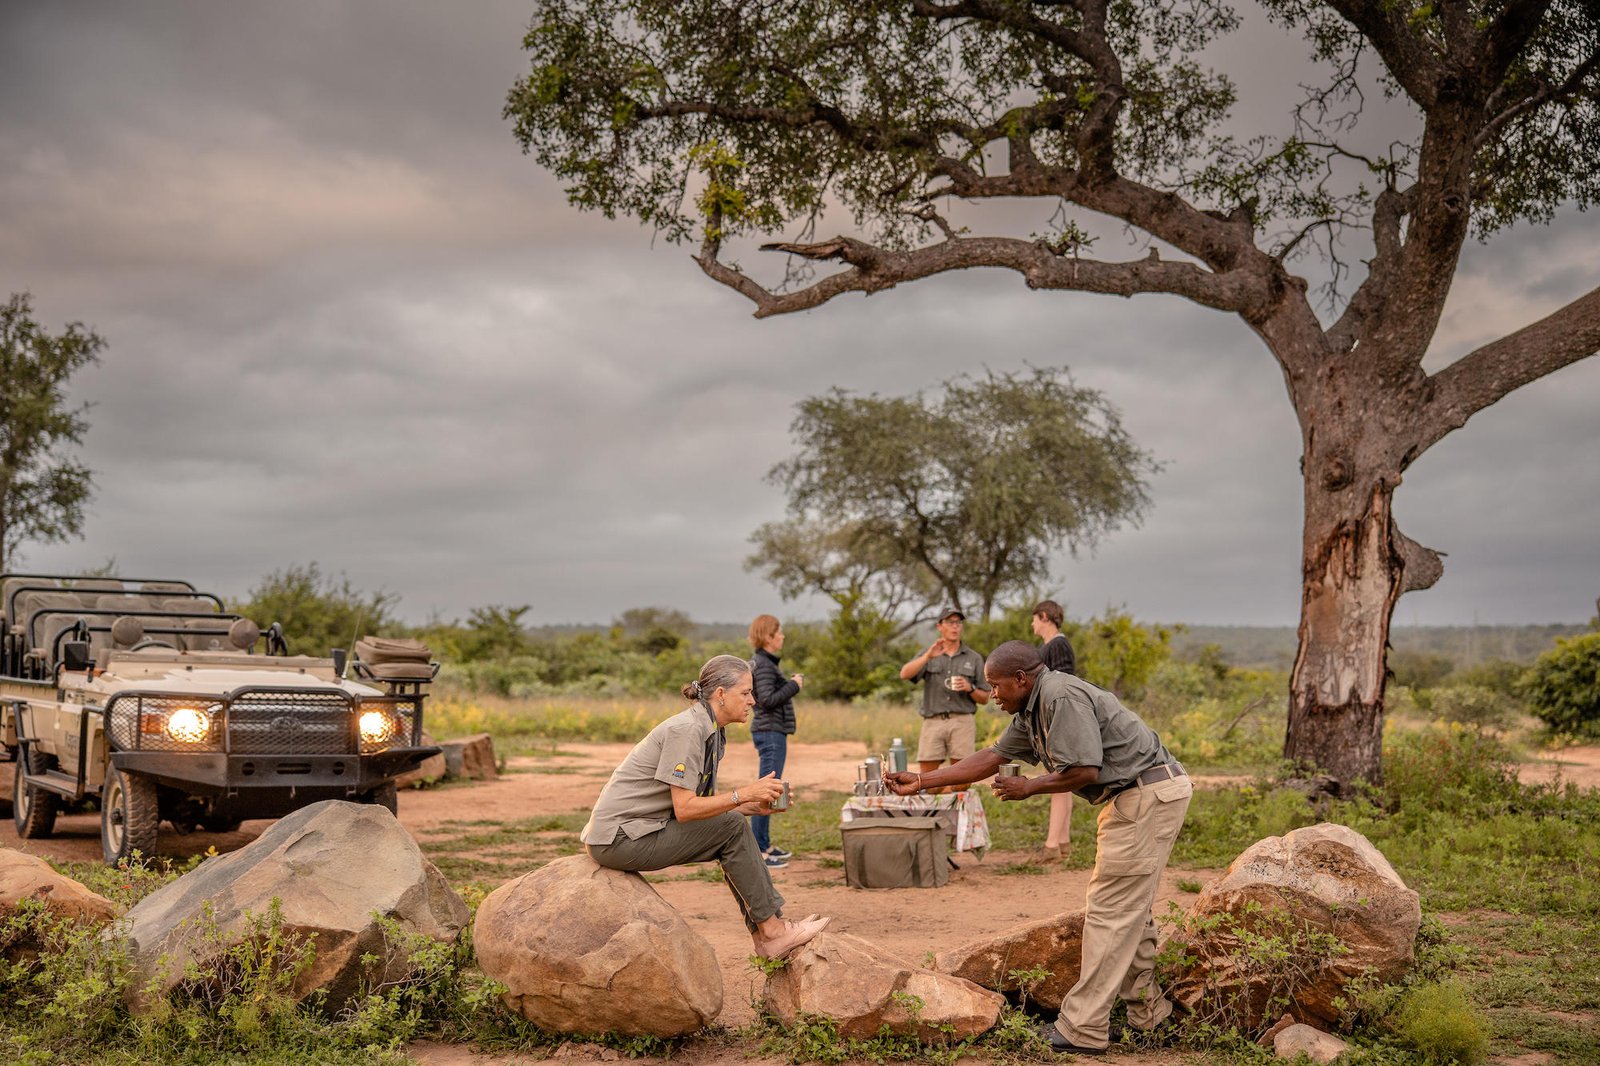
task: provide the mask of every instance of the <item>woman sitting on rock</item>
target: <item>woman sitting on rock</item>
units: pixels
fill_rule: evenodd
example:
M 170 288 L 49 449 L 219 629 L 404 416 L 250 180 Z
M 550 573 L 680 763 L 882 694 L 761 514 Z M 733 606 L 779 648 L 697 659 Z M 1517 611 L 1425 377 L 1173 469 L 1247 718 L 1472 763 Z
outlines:
M 746 721 L 754 703 L 749 663 L 734 656 L 718 655 L 704 665 L 697 680 L 682 687 L 682 694 L 693 703 L 685 710 L 656 726 L 626 757 L 605 786 L 580 837 L 599 866 L 622 871 L 654 871 L 685 863 L 717 860 L 752 935 L 757 954 L 769 958 L 782 957 L 812 939 L 831 919 L 812 917 L 796 923 L 780 917 L 783 900 L 775 888 L 745 817 L 770 813 L 784 786 L 774 773 L 719 795 L 716 790 L 717 767 L 725 751 L 725 726 Z

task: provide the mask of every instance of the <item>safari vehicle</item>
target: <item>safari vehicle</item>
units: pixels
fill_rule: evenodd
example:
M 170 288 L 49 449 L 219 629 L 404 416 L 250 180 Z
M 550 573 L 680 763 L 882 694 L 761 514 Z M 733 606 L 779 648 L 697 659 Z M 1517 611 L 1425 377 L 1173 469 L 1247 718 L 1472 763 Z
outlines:
M 277 622 L 263 632 L 255 622 L 224 610 L 221 600 L 185 581 L 5 573 L 0 578 L 0 741 L 15 764 L 14 823 L 22 838 L 49 837 L 61 807 L 95 797 L 100 805 L 102 848 L 108 864 L 152 853 L 163 820 L 179 832 L 232 830 L 244 819 L 274 817 L 330 797 L 397 809 L 395 778 L 440 750 L 421 745 L 426 687 L 438 671 L 423 645 L 408 641 L 361 640 L 353 660 L 337 649 L 331 658 L 290 656 Z

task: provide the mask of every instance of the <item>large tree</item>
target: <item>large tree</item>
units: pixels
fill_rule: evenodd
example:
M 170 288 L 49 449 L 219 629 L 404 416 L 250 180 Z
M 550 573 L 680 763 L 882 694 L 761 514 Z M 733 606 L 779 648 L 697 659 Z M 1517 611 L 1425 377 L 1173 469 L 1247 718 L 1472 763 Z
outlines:
M 1438 580 L 1441 560 L 1397 530 L 1390 507 L 1405 470 L 1430 446 L 1511 391 L 1600 348 L 1600 287 L 1431 373 L 1423 369 L 1466 239 L 1594 201 L 1600 179 L 1600 10 L 1589 0 L 1260 0 L 1267 15 L 1308 40 L 1307 96 L 1285 96 L 1293 133 L 1232 136 L 1225 125 L 1236 90 L 1194 56 L 1240 20 L 1221 0 L 795 0 L 782 4 L 712 0 L 548 0 L 525 39 L 533 70 L 511 90 L 506 109 L 525 148 L 565 180 L 577 206 L 634 214 L 675 240 L 700 235 L 699 267 L 769 317 L 971 266 L 1013 270 L 1033 289 L 1173 294 L 1240 317 L 1279 362 L 1301 428 L 1304 518 L 1300 645 L 1292 676 L 1286 755 L 1318 764 L 1341 779 L 1379 777 L 1386 643 L 1396 598 Z M 1060 207 L 1053 231 L 1030 237 L 971 234 L 948 221 L 943 206 L 1033 197 Z M 725 258 L 729 240 L 789 232 L 790 239 L 767 246 L 806 268 L 766 285 Z M 1096 254 L 1090 237 L 1104 217 L 1149 240 L 1148 254 L 1125 260 Z M 1410 123 L 1400 137 L 1357 120 L 1378 87 Z M 813 225 L 830 204 L 851 212 L 856 232 L 815 240 Z M 1319 279 L 1330 261 L 1343 297 L 1319 318 Z
M 81 533 L 85 504 L 92 490 L 91 471 L 70 455 L 70 447 L 81 444 L 87 428 L 87 404 L 72 406 L 65 395 L 71 377 L 82 368 L 97 361 L 105 341 L 78 323 L 69 323 L 59 335 L 44 330 L 33 318 L 30 296 L 14 293 L 0 309 L 0 573 L 14 566 L 16 549 L 26 541 L 63 541 Z
M 1115 408 L 1096 390 L 1076 386 L 1064 370 L 1035 369 L 1025 374 L 988 372 L 984 377 L 952 380 L 930 393 L 899 397 L 859 396 L 840 389 L 801 401 L 793 426 L 794 453 L 771 469 L 770 479 L 787 490 L 789 518 L 757 529 L 750 566 L 765 573 L 786 597 L 819 591 L 842 605 L 868 603 L 884 618 L 900 617 L 903 631 L 949 604 L 987 620 L 1000 600 L 1045 585 L 1052 550 L 1091 546 L 1122 522 L 1139 520 L 1148 502 L 1144 477 L 1156 467 L 1125 431 Z

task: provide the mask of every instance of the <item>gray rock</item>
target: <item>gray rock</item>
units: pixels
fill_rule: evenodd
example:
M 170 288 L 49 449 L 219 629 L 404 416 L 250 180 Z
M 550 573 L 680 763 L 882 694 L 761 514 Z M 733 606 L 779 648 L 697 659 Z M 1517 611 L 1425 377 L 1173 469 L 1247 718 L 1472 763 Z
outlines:
M 1323 1066 L 1334 1061 L 1348 1046 L 1345 1041 L 1305 1024 L 1295 1024 L 1282 1029 L 1275 1038 L 1273 1046 L 1275 1054 L 1280 1058 L 1292 1059 L 1302 1054 L 1307 1056 L 1310 1060 Z
M 222 953 L 254 935 L 253 921 L 268 916 L 274 898 L 280 901 L 283 934 L 297 942 L 313 937 L 315 960 L 295 981 L 292 994 L 300 1001 L 323 989 L 327 1010 L 338 1011 L 369 984 L 404 977 L 408 964 L 398 945 L 389 945 L 373 914 L 397 921 L 404 930 L 447 943 L 457 939 L 469 918 L 467 907 L 387 809 L 377 806 L 325 800 L 281 818 L 253 842 L 235 852 L 218 856 L 146 897 L 113 929 L 128 940 L 136 975 L 129 1002 L 136 1011 L 152 1007 L 151 994 L 169 992 L 181 982 L 190 963 L 205 973 Z M 369 953 L 378 960 L 370 966 L 361 960 Z
M 1384 856 L 1362 834 L 1342 825 L 1323 823 L 1259 841 L 1235 859 L 1224 876 L 1208 885 L 1187 913 L 1191 920 L 1226 916 L 1247 929 L 1277 931 L 1285 920 L 1288 928 L 1333 934 L 1347 950 L 1326 959 L 1295 959 L 1305 969 L 1288 992 L 1287 1010 L 1299 1021 L 1332 1024 L 1341 1016 L 1337 1002 L 1351 982 L 1362 977 L 1389 984 L 1404 975 L 1414 963 L 1414 943 L 1421 921 L 1419 894 L 1406 887 Z M 1274 971 L 1251 958 L 1248 945 L 1225 923 L 1214 929 L 1174 938 L 1196 962 L 1173 979 L 1167 990 L 1173 998 L 1205 1018 L 1225 1003 L 1232 1015 L 1223 1021 L 1254 1031 L 1266 1025 L 1271 1001 L 1287 990 L 1267 987 Z
M 1048 975 L 1028 991 L 1028 999 L 1050 1010 L 1057 1010 L 1080 976 L 1084 913 L 1080 910 L 1057 915 L 1011 928 L 991 937 L 939 953 L 935 958 L 934 969 L 966 979 L 986 988 L 1002 992 L 1017 991 L 1019 982 L 1011 975 L 1017 971 L 1048 971 Z
M 492 780 L 498 778 L 498 765 L 490 733 L 480 733 L 468 737 L 449 740 L 440 743 L 446 768 L 446 776 L 451 779 Z
M 841 1038 L 866 1039 L 878 1034 L 885 1025 L 895 1035 L 914 1036 L 924 1043 L 956 1042 L 985 1032 L 994 1026 L 1006 1001 L 1002 995 L 958 977 L 913 965 L 860 938 L 851 935 L 822 932 L 794 953 L 787 965 L 769 975 L 765 989 L 765 1007 L 786 1026 L 793 1026 L 803 1017 L 824 1017 L 833 1021 Z
M 566 857 L 499 887 L 480 904 L 474 924 L 474 945 L 482 972 L 508 986 L 503 1000 L 511 1008 L 547 1031 L 572 1034 L 615 1033 L 667 1037 L 691 1034 L 712 1021 L 721 1011 L 723 996 L 721 972 L 713 948 L 638 874 L 602 869 L 585 854 Z

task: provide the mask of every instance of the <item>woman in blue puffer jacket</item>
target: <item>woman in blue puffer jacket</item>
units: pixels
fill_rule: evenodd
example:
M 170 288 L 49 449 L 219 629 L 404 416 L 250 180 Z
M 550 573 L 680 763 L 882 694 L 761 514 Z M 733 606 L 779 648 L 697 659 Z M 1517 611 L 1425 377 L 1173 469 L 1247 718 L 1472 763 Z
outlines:
M 758 753 L 760 777 L 775 772 L 781 779 L 786 759 L 788 737 L 795 733 L 796 723 L 793 699 L 804 683 L 804 677 L 798 673 L 787 679 L 782 675 L 779 665 L 784 636 L 779 619 L 769 614 L 763 614 L 754 619 L 749 628 L 748 639 L 754 653 L 751 663 L 755 705 L 750 724 L 752 739 Z M 768 869 L 786 867 L 790 852 L 772 845 L 770 838 L 770 816 L 757 815 L 750 818 L 750 824 Z

